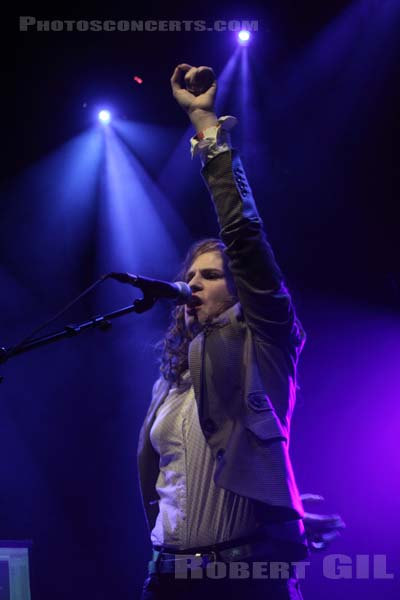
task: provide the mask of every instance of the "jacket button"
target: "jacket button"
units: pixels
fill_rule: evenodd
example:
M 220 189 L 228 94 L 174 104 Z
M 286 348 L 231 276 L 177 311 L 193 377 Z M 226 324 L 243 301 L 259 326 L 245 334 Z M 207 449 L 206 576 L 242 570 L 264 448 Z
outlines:
M 206 433 L 210 435 L 216 432 L 217 430 L 217 426 L 213 420 L 212 422 L 212 420 L 208 418 L 204 420 L 202 425 L 205 432 Z
M 217 452 L 216 457 L 218 461 L 219 459 L 219 461 L 223 458 L 225 451 L 225 449 L 224 448 L 220 448 Z
M 267 408 L 267 404 L 265 396 L 261 394 L 250 394 L 248 398 L 248 402 L 250 406 L 251 407 L 256 410 L 264 408 Z

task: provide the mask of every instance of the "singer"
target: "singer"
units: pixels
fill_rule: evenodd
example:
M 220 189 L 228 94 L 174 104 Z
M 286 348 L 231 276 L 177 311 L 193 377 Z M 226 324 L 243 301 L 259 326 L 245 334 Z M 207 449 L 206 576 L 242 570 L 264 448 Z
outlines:
M 217 117 L 214 111 L 216 84 L 211 68 L 179 64 L 174 71 L 171 80 L 173 96 L 187 114 L 196 131 L 191 141 L 192 154 L 200 157 L 203 165 L 202 173 L 215 207 L 220 229 L 220 239 L 204 239 L 190 248 L 177 279 L 186 281 L 192 290 L 191 303 L 175 307 L 162 347 L 160 375 L 153 388 L 152 400 L 140 434 L 138 460 L 141 492 L 153 548 L 153 554 L 141 600 L 201 598 L 207 600 L 226 598 L 241 599 L 253 593 L 270 600 L 302 598 L 293 562 L 303 560 L 308 554 L 303 518 L 304 512 L 288 453 L 290 422 L 295 403 L 297 361 L 305 340 L 305 335 L 264 231 L 239 155 L 231 148 L 229 131 L 235 123 L 234 117 Z M 247 564 L 249 577 L 232 577 L 231 562 Z M 186 565 L 186 555 L 197 565 L 196 573 L 182 573 L 182 564 Z M 277 578 L 268 567 L 275 561 L 285 561 L 283 570 Z M 266 564 L 265 568 L 251 569 L 257 564 Z

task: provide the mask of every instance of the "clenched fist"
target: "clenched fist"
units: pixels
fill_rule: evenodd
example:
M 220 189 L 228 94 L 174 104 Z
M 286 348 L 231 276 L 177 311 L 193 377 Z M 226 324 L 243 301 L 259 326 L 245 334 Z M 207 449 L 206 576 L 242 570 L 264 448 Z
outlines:
M 216 91 L 216 82 L 214 72 L 210 67 L 202 66 L 197 68 L 184 63 L 176 67 L 170 80 L 173 94 L 178 103 L 187 113 L 197 131 L 201 131 L 217 123 L 217 119 L 214 110 L 214 106 Z

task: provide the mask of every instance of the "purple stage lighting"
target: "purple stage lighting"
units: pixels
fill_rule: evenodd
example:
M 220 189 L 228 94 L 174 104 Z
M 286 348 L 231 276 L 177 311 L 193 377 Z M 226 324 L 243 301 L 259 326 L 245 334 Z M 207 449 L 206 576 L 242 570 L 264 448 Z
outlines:
M 109 111 L 107 110 L 101 110 L 98 114 L 98 118 L 101 123 L 105 124 L 109 123 L 111 119 L 111 115 Z
M 240 44 L 244 45 L 247 44 L 250 39 L 250 32 L 246 30 L 241 30 L 238 34 L 238 39 Z

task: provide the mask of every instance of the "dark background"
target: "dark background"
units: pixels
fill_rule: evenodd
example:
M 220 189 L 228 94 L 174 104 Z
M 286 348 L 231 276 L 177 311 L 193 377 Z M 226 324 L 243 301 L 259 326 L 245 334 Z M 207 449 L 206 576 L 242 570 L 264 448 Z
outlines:
M 400 283 L 398 220 L 399 168 L 398 164 L 399 110 L 400 9 L 395 1 L 328 2 L 274 2 L 176 7 L 108 6 L 44 10 L 21 5 L 18 14 L 47 19 L 246 19 L 259 21 L 259 30 L 248 47 L 249 81 L 246 111 L 240 102 L 241 72 L 236 70 L 222 110 L 240 117 L 233 141 L 241 152 L 269 237 L 288 280 L 308 337 L 301 365 L 299 403 L 293 426 L 292 454 L 301 490 L 322 493 L 327 499 L 321 510 L 340 512 L 348 528 L 331 550 L 353 557 L 357 554 L 388 554 L 388 570 L 394 570 L 400 554 L 395 531 L 399 468 L 396 463 L 399 409 L 399 317 Z M 211 64 L 219 75 L 235 51 L 236 43 L 232 33 L 198 32 L 89 33 L 18 31 L 18 17 L 6 21 L 10 38 L 5 55 L 2 171 L 0 239 L 0 344 L 11 346 L 109 269 L 132 271 L 172 279 L 190 240 L 218 233 L 213 212 L 198 173 L 200 166 L 189 158 L 187 120 L 170 95 L 169 78 L 176 63 Z M 157 372 L 154 345 L 164 332 L 169 306 L 161 305 L 143 317 L 131 316 L 115 323 L 110 333 L 93 332 L 15 359 L 0 368 L 5 379 L 0 388 L 0 539 L 32 539 L 31 564 L 32 598 L 138 598 L 150 550 L 139 498 L 135 458 L 137 437 Z M 149 216 L 137 219 L 145 234 L 137 261 L 117 253 L 104 225 L 104 156 L 74 165 L 74 149 L 93 128 L 94 108 L 103 101 L 115 107 L 122 129 L 129 123 L 140 124 L 137 146 L 133 143 L 132 154 L 164 196 L 152 204 L 170 238 L 168 249 L 153 235 Z M 329 579 L 322 575 L 321 557 L 315 559 L 304 584 L 305 598 L 398 597 L 398 581 Z M 58 325 L 131 302 L 134 292 L 110 283 L 107 290 L 90 295 Z M 69 185 L 76 189 L 76 203 L 66 202 Z M 141 86 L 132 81 L 134 74 L 144 78 Z M 126 222 L 127 237 L 137 223 Z M 63 171 L 67 159 L 76 168 Z M 177 214 L 185 228 L 177 227 Z M 80 166 L 79 177 L 70 179 Z

